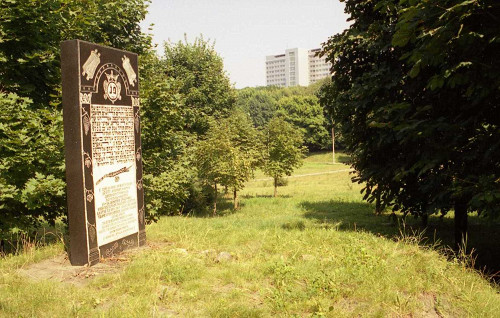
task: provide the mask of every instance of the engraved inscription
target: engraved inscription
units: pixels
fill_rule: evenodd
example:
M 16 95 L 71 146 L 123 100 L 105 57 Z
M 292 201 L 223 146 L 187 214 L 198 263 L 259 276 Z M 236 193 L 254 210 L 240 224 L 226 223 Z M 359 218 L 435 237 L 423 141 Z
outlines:
M 96 227 L 99 247 L 134 233 L 138 232 L 137 194 L 136 183 L 136 156 L 134 132 L 134 114 L 132 106 L 91 105 L 92 157 L 96 220 Z
M 92 105 L 91 115 L 92 131 L 92 139 L 93 157 L 94 163 L 98 166 L 121 164 L 134 161 L 135 152 L 134 127 L 134 116 L 132 107 L 122 106 L 110 106 Z
M 103 188 L 102 190 L 105 200 L 104 204 L 97 209 L 97 214 L 98 218 L 113 217 L 121 214 L 126 211 L 130 209 L 135 209 L 136 199 L 128 195 L 128 191 L 132 183 L 128 182 L 126 183 L 121 183 Z M 110 222 L 104 222 L 107 224 Z
M 97 219 L 101 221 L 100 223 L 101 235 L 99 238 L 100 242 L 109 242 L 133 233 L 137 232 L 137 214 L 134 213 L 137 205 L 137 199 L 129 191 L 132 185 L 131 181 L 124 183 L 120 183 L 106 187 L 103 187 L 101 193 L 103 194 L 104 200 L 103 204 L 97 208 Z

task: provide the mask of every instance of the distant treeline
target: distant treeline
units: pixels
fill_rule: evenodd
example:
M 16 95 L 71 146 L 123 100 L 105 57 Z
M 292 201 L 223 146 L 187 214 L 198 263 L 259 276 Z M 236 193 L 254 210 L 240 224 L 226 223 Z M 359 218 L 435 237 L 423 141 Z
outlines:
M 330 79 L 326 78 L 306 87 L 299 86 L 282 88 L 274 86 L 265 87 L 247 88 L 238 90 L 237 107 L 249 115 L 255 128 L 263 127 L 275 116 L 281 117 L 298 128 L 304 136 L 305 145 L 309 151 L 325 150 L 331 149 L 332 143 L 331 133 L 332 123 L 332 118 L 325 116 L 323 107 L 319 104 L 318 95 L 322 86 L 329 83 Z M 342 147 L 342 139 L 340 135 L 336 134 L 336 147 Z

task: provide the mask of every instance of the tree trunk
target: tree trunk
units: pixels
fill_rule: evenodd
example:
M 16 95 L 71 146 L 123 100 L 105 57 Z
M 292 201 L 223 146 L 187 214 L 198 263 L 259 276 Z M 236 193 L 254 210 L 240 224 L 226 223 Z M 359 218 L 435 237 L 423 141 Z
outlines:
M 332 125 L 332 153 L 333 163 L 334 165 L 336 161 L 335 160 L 335 144 L 334 146 L 335 141 L 334 128 Z
M 274 197 L 277 197 L 277 177 L 274 177 Z
M 237 208 L 238 210 L 238 203 L 237 190 L 235 189 L 233 189 L 234 206 L 235 211 Z
M 213 215 L 215 216 L 216 215 L 217 203 L 217 183 L 215 183 L 214 186 L 215 191 L 213 192 L 215 193 L 214 198 Z
M 0 239 L 0 257 L 4 257 L 2 256 L 6 255 L 5 246 L 5 241 L 2 239 Z
M 381 196 L 380 192 L 377 190 L 376 198 L 376 202 L 375 213 L 376 215 L 380 215 L 382 212 L 381 204 L 380 200 L 380 196 Z
M 465 248 L 467 237 L 468 218 L 467 213 L 467 203 L 456 202 L 455 205 L 455 215 L 454 219 L 455 227 L 455 247 L 458 251 L 460 247 Z
M 422 220 L 422 225 L 425 227 L 429 226 L 428 225 L 428 214 L 426 213 L 421 216 Z

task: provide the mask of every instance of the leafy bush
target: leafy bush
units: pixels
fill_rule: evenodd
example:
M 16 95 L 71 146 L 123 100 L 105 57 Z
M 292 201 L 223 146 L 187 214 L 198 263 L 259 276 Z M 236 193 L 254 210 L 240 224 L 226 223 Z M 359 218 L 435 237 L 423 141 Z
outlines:
M 165 58 L 159 58 L 152 50 L 141 58 L 142 102 L 142 143 L 144 151 L 144 174 L 147 215 L 148 221 L 154 221 L 161 215 L 168 215 L 203 211 L 211 200 L 213 195 L 205 182 L 199 181 L 196 167 L 199 160 L 193 157 L 196 141 L 205 135 L 212 120 L 219 118 L 226 117 L 234 107 L 235 94 L 228 77 L 223 68 L 222 58 L 216 53 L 211 43 L 199 37 L 193 43 L 183 42 L 165 44 Z
M 62 115 L 59 110 L 33 110 L 31 100 L 12 94 L 0 94 L 0 144 L 0 239 L 7 237 L 12 230 L 21 228 L 25 230 L 39 226 L 42 221 L 54 222 L 58 218 L 64 216 L 66 208 L 66 197 L 65 193 Z

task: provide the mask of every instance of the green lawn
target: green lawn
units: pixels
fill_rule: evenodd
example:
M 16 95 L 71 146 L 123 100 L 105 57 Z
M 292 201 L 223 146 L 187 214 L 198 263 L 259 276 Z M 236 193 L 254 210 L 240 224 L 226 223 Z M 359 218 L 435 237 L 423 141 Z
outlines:
M 85 284 L 77 286 L 48 280 L 36 281 L 21 275 L 18 269 L 27 268 L 33 263 L 63 253 L 63 244 L 55 244 L 0 261 L 0 316 L 74 317 L 164 317 L 233 317 L 314 316 L 347 317 L 355 316 L 382 317 L 500 317 L 500 289 L 473 270 L 469 269 L 457 260 L 448 260 L 434 249 L 417 244 L 412 236 L 399 237 L 400 230 L 388 216 L 374 216 L 372 207 L 361 200 L 360 185 L 351 184 L 348 171 L 329 174 L 290 178 L 288 186 L 279 188 L 280 197 L 272 198 L 272 181 L 251 181 L 241 194 L 242 208 L 232 212 L 230 198 L 220 200 L 221 211 L 217 217 L 165 217 L 147 228 L 150 247 L 133 254 L 120 270 L 87 279 Z M 328 154 L 311 155 L 297 174 L 348 169 L 345 165 L 327 163 Z M 433 230 L 445 229 L 452 224 L 449 218 L 442 221 L 431 217 L 428 242 L 433 241 Z M 477 218 L 472 218 L 471 223 L 484 233 L 493 229 Z M 409 219 L 406 232 L 419 229 L 417 220 Z M 216 259 L 220 252 L 230 253 L 232 258 L 225 260 Z
M 349 169 L 349 167 L 345 165 L 348 159 L 346 155 L 342 153 L 336 153 L 336 159 L 335 164 L 333 163 L 332 156 L 331 152 L 322 152 L 318 153 L 314 153 L 308 154 L 303 165 L 294 171 L 294 175 L 299 175 L 321 173 L 326 173 L 332 171 Z M 269 178 L 269 176 L 266 176 L 261 170 L 256 170 L 254 177 L 256 179 Z

